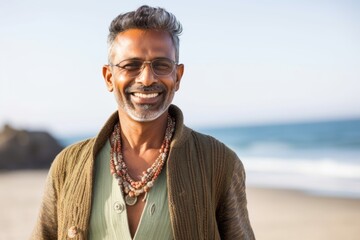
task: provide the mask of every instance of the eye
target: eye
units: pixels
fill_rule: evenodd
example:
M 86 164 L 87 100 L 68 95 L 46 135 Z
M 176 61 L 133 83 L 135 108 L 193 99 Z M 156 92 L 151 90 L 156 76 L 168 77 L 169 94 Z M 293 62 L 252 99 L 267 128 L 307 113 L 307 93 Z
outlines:
M 170 60 L 164 59 L 157 59 L 159 60 L 154 60 L 152 64 L 153 68 L 157 70 L 163 71 L 163 70 L 167 71 L 166 70 L 172 69 L 172 62 Z
M 135 71 L 141 69 L 143 63 L 141 62 L 143 61 L 133 60 L 126 60 L 121 62 L 120 61 L 119 66 L 120 68 L 130 71 Z

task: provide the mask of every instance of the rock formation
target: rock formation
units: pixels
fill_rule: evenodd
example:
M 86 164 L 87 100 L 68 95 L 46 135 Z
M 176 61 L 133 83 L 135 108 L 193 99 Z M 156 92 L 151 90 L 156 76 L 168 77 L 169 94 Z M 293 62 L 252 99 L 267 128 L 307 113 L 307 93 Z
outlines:
M 5 125 L 0 133 L 0 170 L 30 169 L 41 169 L 48 168 L 56 155 L 64 148 L 57 142 L 57 140 L 48 133 L 43 131 L 28 131 L 15 129 L 8 125 Z

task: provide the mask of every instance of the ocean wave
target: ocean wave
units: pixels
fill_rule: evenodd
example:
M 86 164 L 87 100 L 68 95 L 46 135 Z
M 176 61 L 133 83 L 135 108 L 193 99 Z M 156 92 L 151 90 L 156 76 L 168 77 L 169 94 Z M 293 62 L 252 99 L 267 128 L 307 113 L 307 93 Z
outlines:
M 341 178 L 345 178 L 360 179 L 360 163 L 348 161 L 342 161 L 331 159 L 300 159 L 286 159 L 267 157 L 245 157 L 241 159 L 246 167 L 247 171 L 254 171 L 259 172 L 296 174 L 321 176 Z
M 340 161 L 336 159 L 305 159 L 299 158 L 291 160 L 287 159 L 268 157 L 244 157 L 242 161 L 245 167 L 247 175 L 247 184 L 250 186 L 256 186 L 272 188 L 292 189 L 304 191 L 313 194 L 331 196 L 356 198 L 360 198 L 360 163 L 352 161 Z

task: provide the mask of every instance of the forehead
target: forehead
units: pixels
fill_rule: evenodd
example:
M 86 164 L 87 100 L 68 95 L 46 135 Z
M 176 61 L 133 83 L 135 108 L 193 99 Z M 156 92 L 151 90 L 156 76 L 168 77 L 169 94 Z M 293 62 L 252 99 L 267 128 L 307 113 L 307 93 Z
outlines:
M 114 60 L 121 60 L 131 58 L 152 59 L 158 57 L 166 57 L 175 60 L 175 48 L 173 42 L 169 33 L 161 31 L 153 30 L 130 29 L 123 32 L 119 33 L 115 39 L 112 50 L 111 55 Z

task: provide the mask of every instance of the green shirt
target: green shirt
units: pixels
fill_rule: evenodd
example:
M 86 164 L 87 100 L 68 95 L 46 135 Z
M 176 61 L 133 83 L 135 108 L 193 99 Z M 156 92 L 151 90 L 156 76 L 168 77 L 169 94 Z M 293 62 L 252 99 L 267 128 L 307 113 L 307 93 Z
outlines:
M 95 166 L 95 175 L 93 203 L 91 213 L 89 239 L 94 240 L 100 240 L 131 239 L 127 215 L 126 206 L 124 199 L 123 194 L 114 178 L 110 173 L 110 144 L 108 140 L 107 142 L 96 157 Z M 164 167 L 154 186 L 148 194 L 147 198 L 138 227 L 133 240 L 164 239 L 173 239 L 173 235 L 171 227 L 169 212 L 166 179 L 166 167 Z M 143 200 L 140 197 L 138 201 Z

